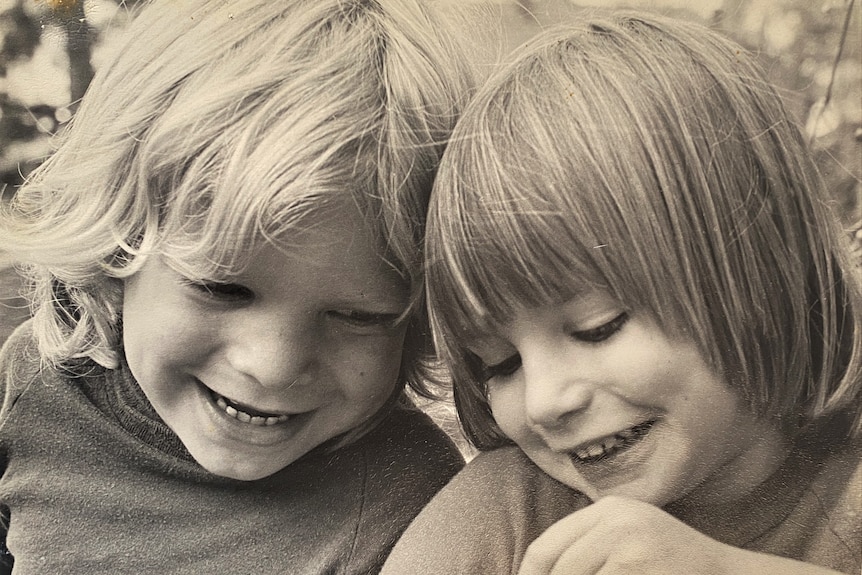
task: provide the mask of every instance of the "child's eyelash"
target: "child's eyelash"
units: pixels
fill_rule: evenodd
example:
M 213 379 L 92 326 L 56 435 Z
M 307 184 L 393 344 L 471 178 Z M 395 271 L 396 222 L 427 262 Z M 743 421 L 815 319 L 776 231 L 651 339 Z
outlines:
M 521 358 L 520 354 L 515 354 L 493 365 L 483 365 L 483 373 L 482 375 L 483 381 L 487 381 L 493 378 L 509 376 L 515 373 L 521 366 Z
M 511 375 L 519 369 L 521 364 L 521 359 L 519 354 L 515 354 L 493 365 L 487 365 L 476 353 L 468 352 L 466 358 L 467 363 L 469 370 L 478 382 L 485 383 L 489 380 L 496 377 Z
M 574 338 L 578 340 L 590 343 L 598 343 L 608 339 L 619 331 L 623 327 L 630 317 L 628 312 L 622 312 L 611 320 L 595 328 L 579 331 L 573 331 L 569 334 Z
M 353 310 L 334 310 L 329 313 L 346 323 L 361 327 L 371 326 L 394 327 L 398 320 L 402 314 L 398 313 L 390 313 L 368 312 Z
M 473 366 L 473 370 L 480 382 L 486 382 L 493 378 L 510 376 L 520 369 L 522 361 L 520 354 L 514 354 L 495 364 L 487 365 L 476 354 L 470 354 L 470 362 Z M 573 331 L 569 334 L 577 340 L 589 343 L 600 343 L 610 338 L 622 328 L 630 317 L 628 312 L 623 312 L 604 324 L 588 330 Z
M 240 284 L 230 283 L 199 281 L 184 279 L 183 284 L 209 297 L 220 299 L 234 299 L 241 300 L 252 298 L 254 295 L 250 289 Z

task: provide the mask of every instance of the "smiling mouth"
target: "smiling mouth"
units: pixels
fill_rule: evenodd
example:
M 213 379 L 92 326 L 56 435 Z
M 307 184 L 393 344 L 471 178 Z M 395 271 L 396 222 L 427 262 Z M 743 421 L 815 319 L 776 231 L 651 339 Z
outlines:
M 241 422 L 257 426 L 271 426 L 286 422 L 291 418 L 286 414 L 269 413 L 258 411 L 242 405 L 230 399 L 220 395 L 211 390 L 209 390 L 217 406 L 227 415 Z
M 612 435 L 574 450 L 570 453 L 571 460 L 577 464 L 592 464 L 612 457 L 642 440 L 649 432 L 657 420 L 650 420 L 618 432 Z

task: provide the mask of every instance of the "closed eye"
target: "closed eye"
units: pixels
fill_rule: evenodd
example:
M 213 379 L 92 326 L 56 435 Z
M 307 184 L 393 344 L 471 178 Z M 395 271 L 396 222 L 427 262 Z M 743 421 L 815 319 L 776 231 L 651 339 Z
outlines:
M 186 285 L 203 295 L 213 299 L 231 301 L 247 301 L 254 298 L 254 292 L 250 289 L 240 284 L 232 283 L 185 281 Z
M 622 312 L 611 320 L 597 327 L 588 330 L 574 331 L 570 332 L 571 337 L 584 342 L 591 343 L 599 343 L 608 339 L 618 332 L 625 324 L 629 320 L 629 316 L 628 312 Z
M 391 313 L 371 312 L 347 309 L 345 310 L 332 310 L 327 313 L 334 319 L 353 327 L 362 328 L 380 327 L 383 328 L 394 328 L 402 314 L 400 313 Z
M 522 363 L 520 354 L 514 354 L 500 362 L 491 365 L 487 365 L 477 356 L 473 355 L 472 359 L 477 368 L 475 371 L 478 380 L 483 383 L 488 381 L 494 378 L 511 376 L 520 369 Z

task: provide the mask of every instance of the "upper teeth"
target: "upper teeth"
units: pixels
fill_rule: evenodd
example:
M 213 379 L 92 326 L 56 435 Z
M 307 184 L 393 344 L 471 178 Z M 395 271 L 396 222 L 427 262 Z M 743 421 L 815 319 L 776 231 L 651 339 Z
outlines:
M 269 426 L 284 422 L 289 419 L 289 415 L 267 416 L 267 417 L 249 414 L 234 407 L 228 404 L 224 397 L 219 396 L 216 400 L 217 405 L 226 413 L 237 420 L 254 425 L 263 426 Z
M 612 436 L 601 441 L 575 450 L 574 454 L 577 458 L 582 459 L 594 458 L 605 454 L 625 441 L 625 437 L 618 435 Z
M 644 435 L 654 422 L 650 421 L 620 431 L 586 446 L 575 449 L 571 454 L 576 458 L 580 460 L 586 460 L 602 458 L 623 447 L 634 442 L 638 438 Z

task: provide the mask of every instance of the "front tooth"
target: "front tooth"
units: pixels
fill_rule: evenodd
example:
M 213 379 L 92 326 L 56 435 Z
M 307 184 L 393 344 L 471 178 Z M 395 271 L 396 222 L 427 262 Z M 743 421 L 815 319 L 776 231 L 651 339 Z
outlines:
M 227 413 L 233 417 L 237 417 L 239 413 L 235 408 L 229 405 L 226 405 L 225 410 Z
M 220 396 L 217 399 L 217 404 L 220 408 L 224 410 L 227 408 L 227 404 L 224 398 Z
M 252 417 L 251 418 L 251 424 L 261 426 L 265 425 L 266 419 L 265 417 L 259 416 L 254 416 Z
M 252 420 L 252 416 L 247 413 L 238 410 L 236 418 L 243 422 L 248 423 Z

